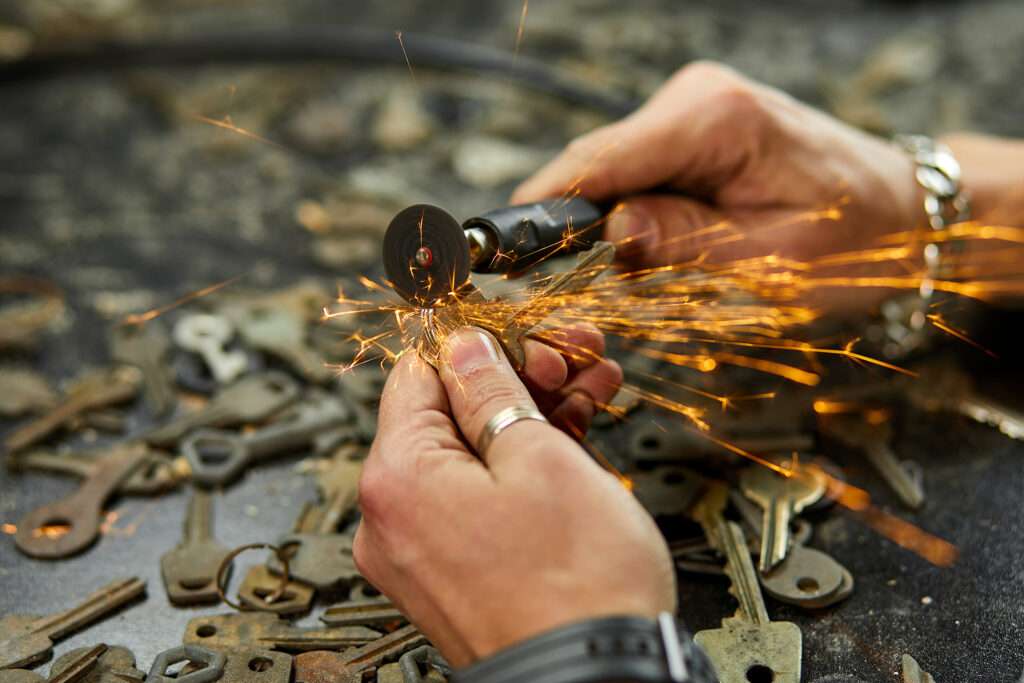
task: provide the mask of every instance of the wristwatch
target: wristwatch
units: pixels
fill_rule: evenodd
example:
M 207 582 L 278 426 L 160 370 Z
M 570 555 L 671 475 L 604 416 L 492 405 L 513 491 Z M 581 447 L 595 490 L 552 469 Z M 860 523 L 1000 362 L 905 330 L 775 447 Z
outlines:
M 512 646 L 468 667 L 455 671 L 451 679 L 452 683 L 595 683 L 610 682 L 665 683 L 719 683 L 708 657 L 677 624 L 672 614 L 664 612 L 655 620 L 632 616 L 617 616 L 598 618 L 563 626 Z
M 917 292 L 911 295 L 898 297 L 885 302 L 881 308 L 881 325 L 875 330 L 869 330 L 869 338 L 882 337 L 884 354 L 890 358 L 899 358 L 922 347 L 927 340 L 929 327 L 926 323 L 929 309 L 940 303 L 935 288 L 936 281 L 952 279 L 954 272 L 954 259 L 962 244 L 945 233 L 949 226 L 968 220 L 971 212 L 969 197 L 962 187 L 960 167 L 949 147 L 928 137 L 919 135 L 901 135 L 894 139 L 914 161 L 916 182 L 924 192 L 923 207 L 928 220 L 929 234 L 925 236 L 923 252 L 925 272 Z

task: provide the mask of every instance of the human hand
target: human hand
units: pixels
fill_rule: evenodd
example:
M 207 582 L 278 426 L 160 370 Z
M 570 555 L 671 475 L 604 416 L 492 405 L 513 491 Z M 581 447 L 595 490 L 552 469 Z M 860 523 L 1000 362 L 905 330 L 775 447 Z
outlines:
M 911 160 L 895 145 L 856 130 L 773 89 L 750 81 L 723 65 L 701 62 L 684 67 L 632 115 L 574 140 L 566 150 L 518 188 L 511 199 L 516 204 L 540 200 L 578 189 L 583 196 L 597 201 L 620 200 L 607 222 L 606 238 L 620 243 L 622 258 L 637 268 L 677 263 L 703 255 L 712 263 L 773 254 L 807 262 L 826 255 L 863 249 L 884 234 L 912 229 L 923 223 L 924 214 Z M 862 310 L 886 294 L 881 291 L 836 289 L 825 303 L 835 310 Z M 891 274 L 906 266 L 871 264 L 870 275 Z
M 438 373 L 415 354 L 405 354 L 393 369 L 382 396 L 377 433 L 359 485 L 363 517 L 353 545 L 358 569 L 408 616 L 454 665 L 462 666 L 533 635 L 578 620 L 614 614 L 655 615 L 662 610 L 674 611 L 676 603 L 674 572 L 666 544 L 653 521 L 615 477 L 597 465 L 575 441 L 560 430 L 536 420 L 521 420 L 500 433 L 485 453 L 477 454 L 469 444 L 476 444 L 487 421 L 507 407 L 530 407 L 536 404 L 491 336 L 475 328 L 464 328 L 448 338 Z M 607 361 L 590 366 L 605 370 L 578 373 L 574 381 L 598 402 L 609 401 L 621 379 L 621 369 Z M 562 373 L 553 362 L 545 372 L 538 363 L 544 349 L 527 350 L 527 374 L 551 387 Z

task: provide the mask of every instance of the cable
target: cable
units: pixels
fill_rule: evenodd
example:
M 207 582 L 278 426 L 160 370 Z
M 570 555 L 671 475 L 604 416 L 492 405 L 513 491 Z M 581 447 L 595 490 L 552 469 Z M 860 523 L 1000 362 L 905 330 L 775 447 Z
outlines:
M 0 84 L 51 78 L 73 71 L 92 71 L 145 66 L 177 67 L 219 63 L 284 63 L 322 61 L 345 61 L 405 66 L 406 59 L 392 32 L 345 27 L 304 25 L 282 29 L 215 32 L 172 38 L 140 38 L 103 40 L 90 44 L 30 54 L 24 58 L 0 65 Z M 638 103 L 583 84 L 537 61 L 481 45 L 443 38 L 403 33 L 402 38 L 409 61 L 414 67 L 498 74 L 519 85 L 560 98 L 572 104 L 588 107 L 618 119 L 634 110 Z

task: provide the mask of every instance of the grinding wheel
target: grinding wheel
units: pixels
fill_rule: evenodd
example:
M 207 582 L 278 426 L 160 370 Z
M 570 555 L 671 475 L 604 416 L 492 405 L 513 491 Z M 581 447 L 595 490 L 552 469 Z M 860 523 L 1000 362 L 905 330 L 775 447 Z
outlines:
M 388 227 L 383 242 L 383 261 L 388 278 L 395 291 L 415 306 L 424 307 L 434 306 L 450 293 L 465 284 L 469 277 L 470 267 L 469 245 L 461 226 L 449 213 L 435 206 L 421 204 L 408 207 L 397 214 Z

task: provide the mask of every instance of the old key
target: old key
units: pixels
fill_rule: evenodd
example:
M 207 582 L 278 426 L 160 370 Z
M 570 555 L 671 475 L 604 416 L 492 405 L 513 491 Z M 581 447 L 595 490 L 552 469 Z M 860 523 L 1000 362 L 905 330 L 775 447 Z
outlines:
M 155 415 L 166 415 L 176 404 L 176 395 L 169 371 L 164 361 L 171 344 L 169 336 L 159 319 L 141 324 L 120 324 L 115 326 L 111 332 L 111 356 L 114 361 L 130 366 L 136 366 L 142 373 L 145 386 L 146 401 Z
M 296 681 L 307 683 L 359 683 L 364 679 L 364 675 L 387 661 L 394 661 L 407 652 L 425 644 L 426 640 L 414 626 L 408 625 L 393 632 L 376 639 L 358 648 L 341 653 L 322 651 L 311 651 L 298 655 L 295 659 L 295 667 Z
M 314 650 L 334 650 L 364 645 L 380 638 L 380 632 L 360 626 L 333 628 L 307 628 L 297 627 L 273 614 L 264 612 L 242 612 L 220 615 L 197 617 L 188 623 L 183 642 L 224 650 L 248 646 L 291 652 L 302 652 Z
M 299 313 L 285 308 L 255 305 L 230 310 L 229 314 L 235 321 L 242 339 L 251 347 L 266 352 L 283 360 L 305 379 L 314 384 L 328 383 L 337 373 L 328 367 L 320 354 L 307 343 L 306 321 Z
M 84 479 L 90 478 L 104 466 L 105 459 L 116 451 L 133 449 L 145 452 L 145 459 L 117 488 L 118 493 L 136 495 L 155 495 L 175 487 L 182 477 L 173 469 L 171 459 L 165 453 L 151 450 L 142 442 L 130 442 L 102 449 L 61 454 L 43 451 L 31 451 L 8 458 L 8 468 L 14 471 L 35 470 L 75 476 Z
M 191 434 L 181 443 L 181 450 L 190 467 L 193 481 L 204 486 L 217 486 L 229 483 L 241 474 L 248 466 L 262 459 L 315 444 L 318 440 L 329 435 L 333 438 L 332 431 L 348 423 L 351 416 L 349 409 L 339 397 L 322 392 L 311 393 L 308 398 L 291 407 L 280 419 L 252 433 L 241 435 L 226 431 L 203 429 Z
M 286 374 L 277 370 L 247 376 L 222 389 L 200 410 L 187 414 L 152 431 L 144 437 L 148 443 L 161 446 L 169 446 L 175 443 L 189 432 L 204 427 L 230 427 L 264 420 L 292 403 L 298 398 L 300 391 L 298 383 Z
M 51 411 L 17 429 L 6 438 L 4 447 L 8 453 L 19 451 L 43 439 L 78 416 L 90 410 L 128 401 L 136 396 L 141 385 L 142 375 L 137 368 L 122 367 L 107 370 L 88 373 L 74 384 L 59 404 Z
M 135 668 L 136 661 L 133 653 L 126 648 L 118 646 L 109 646 L 95 659 L 95 663 L 81 679 L 79 683 L 141 683 L 145 677 L 145 673 Z M 50 671 L 51 678 L 49 683 L 54 683 L 54 676 L 74 673 L 71 668 L 77 666 L 77 661 L 90 654 L 91 648 L 77 648 L 58 657 L 51 666 Z
M 31 557 L 50 559 L 67 557 L 85 549 L 95 540 L 100 530 L 103 505 L 132 473 L 145 462 L 148 455 L 148 450 L 130 446 L 118 450 L 105 457 L 92 473 L 73 494 L 64 499 L 41 507 L 28 514 L 18 522 L 18 529 L 15 535 L 15 543 L 20 550 Z M 68 526 L 66 533 L 53 535 L 40 532 L 50 526 Z
M 764 513 L 761 537 L 762 541 L 759 566 L 762 572 L 768 572 L 784 560 L 788 551 L 790 536 L 790 524 L 792 517 L 817 501 L 824 495 L 827 482 L 823 473 L 816 467 L 795 467 L 785 476 L 761 465 L 754 465 L 743 470 L 740 476 L 740 486 L 745 496 L 760 506 Z
M 736 523 L 727 521 L 722 515 L 727 499 L 727 492 L 722 484 L 712 486 L 697 506 L 696 515 L 706 530 L 712 543 L 726 556 L 726 569 L 732 584 L 731 591 L 739 602 L 739 609 L 734 617 L 723 619 L 721 628 L 698 631 L 694 637 L 695 642 L 702 647 L 713 661 L 721 683 L 747 683 L 751 681 L 772 681 L 776 683 L 799 683 L 801 674 L 802 634 L 794 622 L 770 622 L 742 530 Z
M 212 537 L 212 499 L 208 492 L 196 489 L 190 502 L 184 524 L 184 535 L 181 544 L 161 557 L 161 574 L 170 601 L 177 605 L 187 605 L 216 602 L 219 598 L 216 583 L 217 570 L 230 552 Z
M 183 316 L 176 323 L 172 332 L 175 343 L 183 349 L 199 354 L 205 362 L 213 378 L 220 384 L 230 384 L 246 371 L 249 359 L 243 350 L 227 351 L 225 347 L 235 333 L 231 322 L 222 316 L 200 313 Z
M 50 654 L 54 641 L 80 629 L 97 619 L 107 616 L 145 592 L 145 583 L 137 578 L 114 581 L 91 595 L 74 607 L 51 616 L 41 617 L 26 615 L 9 615 L 0 620 L 0 669 L 20 667 L 43 660 Z

